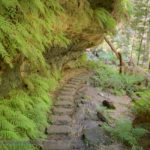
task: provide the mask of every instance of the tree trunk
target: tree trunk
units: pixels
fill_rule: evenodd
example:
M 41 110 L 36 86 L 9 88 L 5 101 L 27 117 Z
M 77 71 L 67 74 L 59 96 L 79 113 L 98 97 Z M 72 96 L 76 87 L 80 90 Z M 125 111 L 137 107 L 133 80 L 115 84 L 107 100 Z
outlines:
M 109 38 L 104 37 L 104 38 L 106 42 L 110 47 L 111 49 L 115 54 L 119 60 L 120 64 L 120 67 L 119 72 L 122 73 L 123 72 L 122 69 L 124 67 L 126 67 L 126 65 L 123 60 L 122 57 L 122 56 L 120 52 L 117 52 L 117 51 L 113 45 L 108 39 Z
M 141 55 L 142 45 L 144 37 L 143 38 L 144 33 L 143 31 L 142 37 L 140 43 L 139 49 L 138 52 L 139 50 L 138 56 L 137 65 L 139 65 L 140 57 Z
M 111 49 L 115 54 L 118 58 L 119 60 L 119 56 L 117 51 L 113 45 L 108 39 L 107 37 L 106 39 L 106 35 L 104 38 L 106 42 L 110 47 Z
M 120 52 L 118 52 L 120 64 L 120 68 L 119 73 L 122 74 L 123 73 L 123 69 L 122 71 L 123 67 L 123 63 L 122 56 Z

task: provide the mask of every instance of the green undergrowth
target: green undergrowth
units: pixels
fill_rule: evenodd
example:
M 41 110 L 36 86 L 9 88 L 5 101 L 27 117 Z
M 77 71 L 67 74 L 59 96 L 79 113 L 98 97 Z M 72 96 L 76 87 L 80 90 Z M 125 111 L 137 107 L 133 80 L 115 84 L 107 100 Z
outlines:
M 111 90 L 112 93 L 118 95 L 122 95 L 127 94 L 131 96 L 137 91 L 142 90 L 140 89 L 145 89 L 144 81 L 144 77 L 141 75 L 137 75 L 119 74 L 119 73 L 114 66 L 110 66 L 98 61 L 94 62 L 89 62 L 89 63 L 88 67 L 93 70 L 95 71 L 95 76 L 93 77 L 95 82 L 95 86 L 99 87 L 103 90 Z
M 142 75 L 138 74 L 135 75 L 119 74 L 117 70 L 111 66 L 104 64 L 101 62 L 96 61 L 95 63 L 91 62 L 89 62 L 88 67 L 96 72 L 93 78 L 94 79 L 94 83 L 96 87 L 100 87 L 103 90 L 105 90 L 117 95 L 124 95 L 126 94 L 130 96 L 134 102 L 132 107 L 131 108 L 136 117 L 135 118 L 135 124 L 147 123 L 150 124 L 150 88 L 149 84 L 147 87 L 145 84 L 145 79 Z
M 85 67 L 86 67 L 88 63 L 87 56 L 88 55 L 84 54 L 78 58 L 75 66 L 76 68 Z
M 132 125 L 132 122 L 131 121 L 126 119 L 127 120 L 116 120 L 116 121 L 115 125 L 111 126 L 108 125 L 104 125 L 104 127 L 111 135 L 113 137 L 117 140 L 132 147 L 132 150 L 143 150 L 143 148 L 139 146 L 138 141 L 141 137 L 147 133 L 149 132 L 145 129 L 140 127 L 135 127 L 135 129 Z
M 111 133 L 111 134 L 115 139 L 120 141 L 131 146 L 133 150 L 143 150 L 143 148 L 139 146 L 138 141 L 143 136 L 150 133 L 150 122 L 150 88 L 145 86 L 145 80 L 143 76 L 139 74 L 135 75 L 129 75 L 119 74 L 115 67 L 104 64 L 102 62 L 96 61 L 94 62 L 89 62 L 88 64 L 88 68 L 95 71 L 95 74 L 93 78 L 96 87 L 100 87 L 102 90 L 106 90 L 107 92 L 111 92 L 110 91 L 114 94 L 121 95 L 128 94 L 133 100 L 134 101 L 131 106 L 128 107 L 132 110 L 132 111 L 135 117 L 133 121 L 133 123 L 129 120 L 116 120 L 114 125 L 113 126 L 107 125 L 103 126 L 107 131 Z
M 32 150 L 37 149 L 28 141 L 41 140 L 47 137 L 43 134 L 45 129 L 48 125 L 48 112 L 50 111 L 50 107 L 52 104 L 52 100 L 49 94 L 50 90 L 54 90 L 58 84 L 57 80 L 61 77 L 57 75 L 60 74 L 56 69 L 53 73 L 58 76 L 49 75 L 48 77 L 40 77 L 42 76 L 36 74 L 32 74 L 26 77 L 24 82 L 26 86 L 22 89 L 18 90 L 12 90 L 7 97 L 1 97 L 0 106 L 0 150 Z
M 116 22 L 115 21 L 110 14 L 110 13 L 103 8 L 97 8 L 94 12 L 100 27 L 106 32 L 106 31 L 112 33 L 114 33 L 116 28 L 115 27 Z
M 133 112 L 135 115 L 136 116 L 134 122 L 136 124 L 140 124 L 146 128 L 150 131 L 150 88 L 149 90 L 139 91 L 141 92 L 136 92 L 136 96 L 138 96 L 134 99 L 135 101 L 132 107 Z

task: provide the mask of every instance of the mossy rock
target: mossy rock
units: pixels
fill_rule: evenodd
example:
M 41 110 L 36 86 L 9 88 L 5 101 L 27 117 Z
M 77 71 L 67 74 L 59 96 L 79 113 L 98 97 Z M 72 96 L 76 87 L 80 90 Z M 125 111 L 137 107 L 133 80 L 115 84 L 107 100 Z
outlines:
M 91 146 L 96 147 L 100 147 L 102 145 L 110 145 L 112 143 L 112 139 L 111 139 L 106 131 L 101 127 L 95 127 L 93 128 L 85 129 L 84 132 L 84 138 L 85 142 Z

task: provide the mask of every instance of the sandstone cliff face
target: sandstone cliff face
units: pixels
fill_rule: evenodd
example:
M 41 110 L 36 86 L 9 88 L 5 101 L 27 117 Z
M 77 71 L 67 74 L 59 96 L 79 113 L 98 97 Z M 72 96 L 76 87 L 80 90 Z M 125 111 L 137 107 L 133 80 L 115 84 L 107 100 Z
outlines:
M 101 25 L 98 20 L 96 10 L 105 10 L 111 14 L 108 15 L 114 14 L 117 10 L 115 6 L 123 0 L 60 0 L 50 2 L 45 0 L 40 0 L 38 4 L 32 3 L 27 6 L 25 6 L 29 4 L 23 2 L 18 1 L 13 3 L 7 4 L 3 2 L 1 6 L 3 10 L 0 12 L 0 16 L 3 21 L 0 25 L 1 41 L 0 49 L 4 48 L 4 54 L 1 53 L 0 64 L 1 73 L 0 76 L 1 81 L 0 90 L 0 96 L 6 96 L 13 89 L 17 89 L 24 88 L 24 77 L 30 74 L 35 73 L 43 76 L 43 70 L 47 70 L 46 63 L 51 66 L 55 66 L 61 71 L 64 65 L 70 61 L 75 60 L 82 55 L 85 49 L 96 45 L 102 42 L 104 34 L 110 28 L 106 28 L 107 24 L 105 16 L 102 19 L 103 15 L 109 14 L 105 12 L 100 12 Z M 8 26 L 7 31 L 1 24 Z M 15 15 L 10 16 L 9 12 Z M 32 8 L 35 8 L 34 12 L 32 12 Z

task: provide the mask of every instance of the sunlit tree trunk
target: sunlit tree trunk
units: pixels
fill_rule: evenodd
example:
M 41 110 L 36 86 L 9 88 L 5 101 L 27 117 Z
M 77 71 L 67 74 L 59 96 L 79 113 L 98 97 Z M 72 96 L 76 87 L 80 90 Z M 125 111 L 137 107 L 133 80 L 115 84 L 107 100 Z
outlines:
M 122 72 L 123 67 L 125 67 L 126 66 L 122 58 L 122 57 L 121 53 L 117 52 L 117 50 L 116 49 L 106 36 L 104 38 L 106 42 L 110 47 L 111 49 L 115 54 L 119 60 L 120 64 L 120 67 L 119 72 L 122 73 L 123 71 Z

